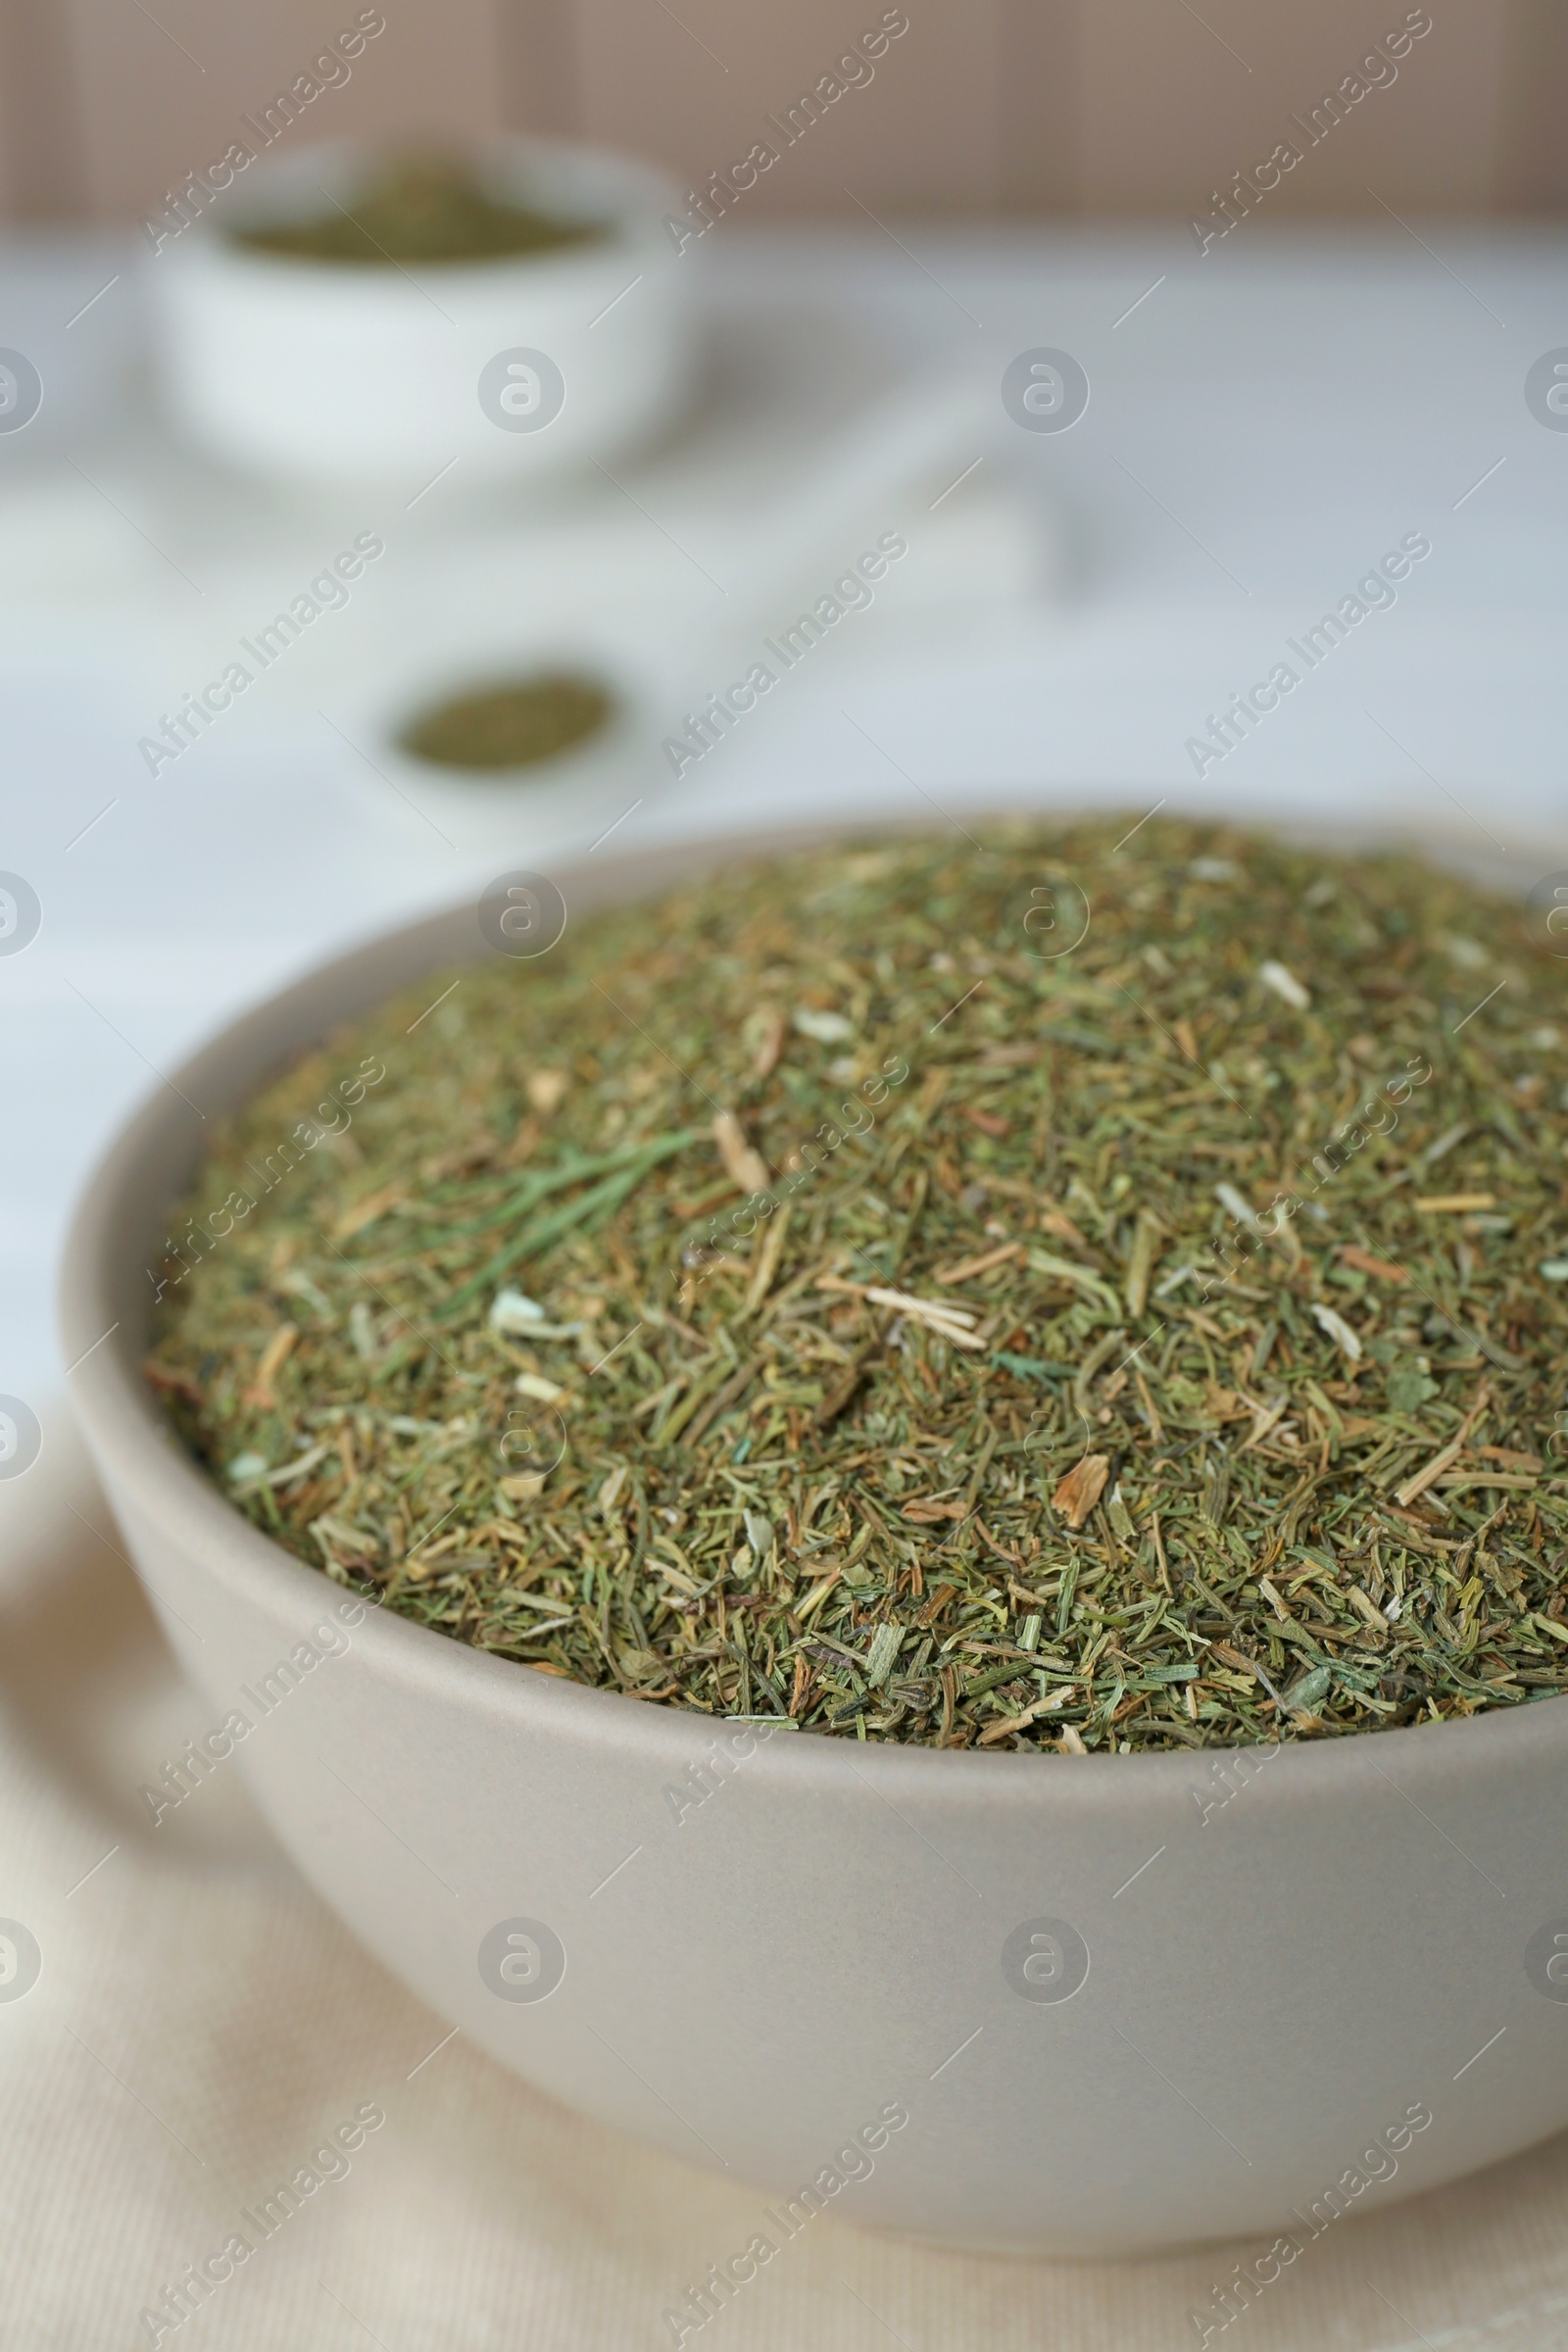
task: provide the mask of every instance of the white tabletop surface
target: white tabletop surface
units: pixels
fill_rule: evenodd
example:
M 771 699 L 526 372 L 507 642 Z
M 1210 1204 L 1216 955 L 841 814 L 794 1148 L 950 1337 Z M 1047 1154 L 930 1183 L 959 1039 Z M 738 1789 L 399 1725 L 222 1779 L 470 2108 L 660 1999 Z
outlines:
M 704 299 L 720 318 L 811 303 L 844 313 L 902 361 L 944 360 L 998 391 L 978 479 L 1030 513 L 1058 515 L 1066 552 L 1056 594 L 1027 601 L 1009 576 L 987 594 L 984 530 L 952 558 L 955 592 L 831 652 L 679 785 L 658 775 L 616 844 L 844 807 L 932 803 L 958 818 L 1001 797 L 1356 813 L 1373 807 L 1541 869 L 1568 861 L 1561 709 L 1568 613 L 1568 436 L 1538 424 L 1523 397 L 1528 367 L 1567 337 L 1562 238 L 1398 229 L 1277 242 L 1247 227 L 1202 258 L 1181 226 L 1126 234 L 726 232 L 708 261 Z M 318 716 L 306 676 L 150 779 L 136 742 L 175 690 L 211 673 L 166 580 L 153 592 L 135 514 L 104 523 L 105 483 L 130 479 L 110 445 L 137 314 L 134 279 L 113 250 L 65 244 L 0 255 L 0 341 L 36 355 L 53 391 L 35 432 L 0 442 L 1 869 L 24 874 L 44 906 L 39 936 L 0 963 L 0 1391 L 41 1402 L 60 1383 L 51 1292 L 70 1197 L 128 1105 L 226 1013 L 335 944 L 477 886 L 502 864 L 547 864 L 582 828 L 570 810 L 540 820 L 506 858 L 454 848 L 366 786 L 363 761 Z M 1199 782 L 1186 742 L 1408 533 L 1430 538 L 1432 554 L 1243 745 Z M 1066 349 L 1089 373 L 1089 410 L 1070 432 L 1024 433 L 1004 416 L 999 382 L 1008 360 L 1037 346 Z M 86 532 L 108 531 L 91 579 L 41 553 L 5 556 L 6 533 L 75 458 Z M 244 501 L 210 517 L 206 553 L 216 575 L 262 527 Z M 457 507 L 385 563 L 412 595 Z M 705 631 L 722 646 L 721 610 L 701 592 L 680 614 L 700 676 Z M 950 516 L 910 517 L 911 553 Z M 72 327 L 65 322 L 119 269 L 122 274 Z

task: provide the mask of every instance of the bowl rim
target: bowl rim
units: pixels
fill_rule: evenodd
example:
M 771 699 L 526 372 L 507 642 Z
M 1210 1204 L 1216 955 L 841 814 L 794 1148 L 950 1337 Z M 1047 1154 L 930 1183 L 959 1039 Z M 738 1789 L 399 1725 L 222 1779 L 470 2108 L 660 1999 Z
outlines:
M 322 183 L 349 185 L 391 151 L 391 141 L 359 134 L 341 134 L 263 157 L 224 192 L 229 201 L 201 217 L 172 250 L 183 269 L 220 272 L 279 290 L 324 290 L 340 298 L 349 287 L 386 292 L 393 277 L 412 298 L 426 275 L 452 291 L 514 290 L 513 280 L 560 279 L 623 267 L 628 254 L 657 248 L 663 220 L 680 202 L 675 179 L 659 165 L 585 141 L 509 133 L 471 144 L 467 152 L 478 175 L 492 185 L 512 182 L 518 197 L 608 233 L 580 244 L 540 253 L 394 266 L 390 271 L 266 251 L 240 243 L 237 230 L 306 217 L 292 195 L 316 193 L 318 214 Z
M 218 1584 L 273 1616 L 317 1596 L 325 1607 L 362 1596 L 307 1564 L 246 1520 L 176 1442 L 140 1372 L 141 1335 L 128 1330 L 116 1298 L 128 1277 L 121 1227 L 154 1222 L 178 1194 L 166 1188 L 157 1212 L 138 1200 L 152 1164 L 181 1154 L 188 1172 L 200 1154 L 189 1113 L 235 1107 L 346 1021 L 359 1020 L 422 974 L 488 957 L 476 921 L 476 889 L 422 913 L 368 928 L 250 1002 L 199 1045 L 115 1127 L 79 1193 L 67 1232 L 59 1284 L 58 1324 L 77 1417 L 114 1505 L 122 1493 L 149 1526 L 170 1530 Z M 1382 1765 L 1403 1756 L 1429 1788 L 1540 1761 L 1568 1762 L 1568 1708 L 1548 1704 L 1564 1692 L 1442 1722 L 1399 1726 L 1392 1743 L 1376 1733 L 1152 1752 L 1063 1754 L 955 1749 L 799 1732 L 756 1741 L 756 1769 L 804 1794 L 853 1800 L 856 1782 L 891 1807 L 900 1793 L 927 1810 L 970 1812 L 981 1789 L 1000 1811 L 1071 1805 L 1117 1819 L 1147 1799 L 1172 1800 L 1229 1757 L 1279 1749 L 1286 1770 L 1268 1777 L 1272 1802 L 1310 1803 L 1400 1785 Z M 695 1744 L 758 1726 L 757 1719 L 714 1717 L 545 1674 L 440 1634 L 368 1601 L 356 1633 L 376 1672 L 410 1690 L 654 1769 L 684 1770 Z M 716 870 L 805 851 L 934 832 L 925 812 L 880 808 L 843 811 L 809 822 L 694 834 L 588 865 L 586 850 L 573 844 L 552 877 L 584 916 L 646 900 Z M 999 800 L 971 814 L 983 822 L 1030 818 L 1048 828 L 1108 813 L 1097 800 L 1022 807 Z M 1417 847 L 1384 822 L 1367 836 L 1381 845 Z M 1294 827 L 1247 824 L 1217 808 L 1214 820 L 1278 836 Z

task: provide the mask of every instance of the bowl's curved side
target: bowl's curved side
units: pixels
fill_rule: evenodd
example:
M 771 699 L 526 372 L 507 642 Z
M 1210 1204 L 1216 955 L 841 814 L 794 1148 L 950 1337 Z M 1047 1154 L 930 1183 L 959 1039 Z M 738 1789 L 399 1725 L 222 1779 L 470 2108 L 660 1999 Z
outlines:
M 1121 2252 L 1258 2230 L 1307 2242 L 1343 2213 L 1455 2176 L 1568 2124 L 1567 2012 L 1542 1952 L 1568 1901 L 1568 1711 L 1548 1703 L 1461 1725 L 1281 1750 L 1084 1759 L 937 1754 L 722 1725 L 538 1677 L 369 1608 L 290 1558 L 237 1516 L 164 1432 L 136 1370 L 151 1292 L 141 1274 L 199 1147 L 202 1111 L 240 1100 L 280 1060 L 416 975 L 480 949 L 471 908 L 456 909 L 344 956 L 230 1027 L 131 1121 L 87 1191 L 70 1245 L 63 1314 L 83 1426 L 153 1598 L 208 1711 L 209 1755 L 229 1742 L 287 1851 L 373 1951 L 486 2048 L 569 2103 L 759 2184 L 772 2198 L 757 2229 L 778 2243 L 816 2201 L 866 2221 L 955 2240 L 1065 2252 Z M 559 876 L 574 909 L 650 891 L 735 844 Z

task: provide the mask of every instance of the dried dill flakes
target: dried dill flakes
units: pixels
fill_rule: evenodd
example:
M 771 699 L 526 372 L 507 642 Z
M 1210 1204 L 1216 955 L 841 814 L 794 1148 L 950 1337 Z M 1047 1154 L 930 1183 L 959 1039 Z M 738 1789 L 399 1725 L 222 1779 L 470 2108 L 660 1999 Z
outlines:
M 555 253 L 605 238 L 606 230 L 597 224 L 572 222 L 495 196 L 474 169 L 459 158 L 431 155 L 396 161 L 352 195 L 351 202 L 301 220 L 257 224 L 234 232 L 234 241 L 251 250 L 316 264 L 383 270 L 406 266 L 469 265 Z
M 1521 1702 L 1567 1688 L 1568 1176 L 1568 975 L 1530 946 L 1518 910 L 1401 860 L 1356 862 L 1158 821 L 1037 837 L 1000 830 L 982 852 L 919 842 L 804 858 L 575 927 L 548 956 L 434 977 L 270 1086 L 220 1138 L 168 1245 L 150 1378 L 238 1510 L 304 1559 L 428 1626 L 551 1673 L 716 1715 L 774 1716 L 810 1730 L 937 1745 L 1162 1748 L 1376 1730 Z M 1092 914 L 1078 945 L 1048 957 L 1040 914 L 1069 883 Z
M 615 713 L 612 699 L 597 681 L 565 672 L 546 672 L 534 677 L 484 686 L 438 704 L 412 720 L 399 737 L 399 749 L 429 764 L 462 770 L 506 771 L 546 762 L 601 732 Z

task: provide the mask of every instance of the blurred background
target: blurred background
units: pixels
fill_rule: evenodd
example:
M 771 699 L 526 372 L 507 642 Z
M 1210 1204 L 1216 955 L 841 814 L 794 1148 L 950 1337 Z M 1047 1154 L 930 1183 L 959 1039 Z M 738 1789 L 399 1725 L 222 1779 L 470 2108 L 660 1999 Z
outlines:
M 1323 0 L 1309 10 L 1257 7 L 1248 0 L 947 0 L 913 9 L 911 34 L 885 61 L 874 105 L 848 109 L 756 197 L 759 214 L 852 216 L 852 192 L 876 210 L 1108 220 L 1197 210 L 1211 188 L 1283 135 L 1283 119 L 1336 86 L 1369 42 L 1403 22 L 1399 1 Z M 777 10 L 679 0 L 451 0 L 390 11 L 389 28 L 301 135 L 534 131 L 626 147 L 695 183 L 757 137 L 760 118 L 814 82 L 860 23 L 827 0 Z M 264 11 L 193 0 L 63 0 L 31 10 L 16 0 L 0 33 L 0 171 L 11 222 L 134 220 L 235 135 L 238 118 L 286 91 L 338 21 L 308 0 L 276 0 Z M 1288 217 L 1379 215 L 1366 181 L 1394 208 L 1490 217 L 1560 213 L 1568 196 L 1568 15 L 1556 0 L 1447 0 L 1397 87 L 1379 92 L 1375 143 L 1348 139 L 1281 197 Z
M 51 1971 L 0 2036 L 17 2175 L 0 2197 L 28 2216 L 5 2308 L 18 2346 L 144 2342 L 136 2301 L 234 2224 L 194 2203 L 186 2131 L 233 2208 L 393 2062 L 417 2126 L 333 2246 L 330 2287 L 310 2238 L 218 2325 L 234 2352 L 364 2343 L 418 2344 L 603 2341 L 604 2284 L 642 2264 L 652 2343 L 661 2284 L 740 2238 L 636 2180 L 513 2091 L 489 2122 L 474 2062 L 363 1965 L 289 1880 L 233 1782 L 155 1831 L 134 1788 L 208 1720 L 170 1668 L 81 1460 L 53 1300 L 74 1198 L 129 1114 L 224 1022 L 348 944 L 528 871 L 549 881 L 687 838 L 898 820 L 967 838 L 998 808 L 1180 810 L 1416 843 L 1479 875 L 1568 880 L 1561 712 L 1568 629 L 1568 4 L 1557 0 L 795 0 L 791 7 L 662 0 L 2 0 L 0 96 L 0 1411 L 39 1445 L 0 1458 L 0 1679 L 26 1699 L 0 1711 L 0 1911 L 28 1921 Z M 250 206 L 281 175 L 322 219 L 412 142 L 541 172 L 503 140 L 545 137 L 564 211 L 610 209 L 621 225 L 575 264 L 454 293 L 456 270 L 295 268 L 239 253 Z M 1560 2192 L 1509 2173 L 1442 2206 L 1405 2258 L 1411 2344 L 1542 2343 L 1564 2295 Z M 609 684 L 606 749 L 477 781 L 410 756 L 409 716 L 480 679 L 565 665 Z M 1174 2342 L 1188 2321 L 1129 2272 L 1125 2324 L 1025 2300 L 947 2257 L 916 2340 L 957 2342 Z M 824 2249 L 824 2285 L 788 2340 L 864 2348 L 887 2328 L 852 2309 Z M 1313 2340 L 1388 2345 L 1392 2304 L 1337 2317 L 1320 2268 Z M 705 736 L 699 714 L 765 659 L 775 687 Z M 1246 732 L 1224 714 L 1287 661 L 1299 685 Z M 1489 2193 L 1515 2233 L 1486 2254 Z M 1265 2310 L 1248 2344 L 1296 2344 Z

